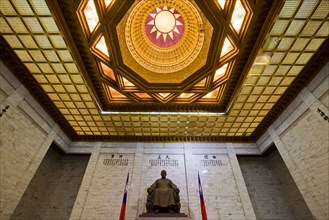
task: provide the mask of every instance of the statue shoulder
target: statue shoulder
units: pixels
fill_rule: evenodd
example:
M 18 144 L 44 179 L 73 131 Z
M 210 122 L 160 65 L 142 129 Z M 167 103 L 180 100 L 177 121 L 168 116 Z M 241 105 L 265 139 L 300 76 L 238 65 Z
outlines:
M 154 184 L 152 185 L 157 185 L 158 183 L 162 181 L 161 177 L 160 179 L 155 180 Z
M 171 179 L 167 179 L 169 182 L 174 183 Z

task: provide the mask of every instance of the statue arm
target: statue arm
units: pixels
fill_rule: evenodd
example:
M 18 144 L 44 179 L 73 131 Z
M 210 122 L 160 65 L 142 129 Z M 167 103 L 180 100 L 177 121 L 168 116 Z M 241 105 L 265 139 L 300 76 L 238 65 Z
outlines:
M 157 181 L 156 181 L 147 189 L 148 193 L 152 194 L 151 193 L 157 188 Z
M 170 180 L 170 187 L 174 189 L 174 191 L 178 194 L 180 191 L 178 187 Z

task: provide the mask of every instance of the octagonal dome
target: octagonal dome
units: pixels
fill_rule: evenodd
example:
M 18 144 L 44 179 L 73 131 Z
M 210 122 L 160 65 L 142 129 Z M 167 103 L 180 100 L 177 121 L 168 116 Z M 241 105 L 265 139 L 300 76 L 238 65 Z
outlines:
M 116 28 L 117 32 L 124 30 L 124 34 L 119 34 L 119 42 L 121 53 L 126 55 L 122 57 L 124 64 L 148 83 L 160 83 L 179 84 L 205 65 L 213 29 L 210 23 L 204 17 L 202 18 L 199 12 L 193 4 L 186 0 L 182 1 L 178 1 L 170 0 L 165 2 L 161 1 L 149 1 L 145 0 L 139 2 L 131 8 L 131 12 L 126 14 Z

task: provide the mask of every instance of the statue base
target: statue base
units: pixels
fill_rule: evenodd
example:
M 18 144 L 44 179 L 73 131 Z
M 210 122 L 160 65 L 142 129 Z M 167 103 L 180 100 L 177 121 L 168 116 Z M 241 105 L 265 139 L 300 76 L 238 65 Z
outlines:
M 137 216 L 135 220 L 190 220 L 190 218 L 186 215 L 183 213 L 142 213 L 138 218 Z

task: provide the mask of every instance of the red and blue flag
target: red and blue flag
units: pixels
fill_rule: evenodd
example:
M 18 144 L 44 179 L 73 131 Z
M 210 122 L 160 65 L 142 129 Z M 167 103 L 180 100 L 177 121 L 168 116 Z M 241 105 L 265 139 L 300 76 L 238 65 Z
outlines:
M 201 210 L 202 220 L 207 220 L 207 216 L 205 204 L 203 194 L 201 182 L 199 172 L 198 174 L 198 180 L 199 188 L 200 202 Z
M 129 179 L 129 172 L 128 172 L 126 181 L 124 191 L 123 199 L 120 213 L 119 220 L 125 220 L 126 203 L 127 201 L 127 190 Z

